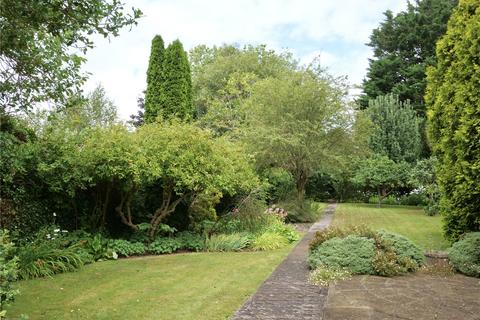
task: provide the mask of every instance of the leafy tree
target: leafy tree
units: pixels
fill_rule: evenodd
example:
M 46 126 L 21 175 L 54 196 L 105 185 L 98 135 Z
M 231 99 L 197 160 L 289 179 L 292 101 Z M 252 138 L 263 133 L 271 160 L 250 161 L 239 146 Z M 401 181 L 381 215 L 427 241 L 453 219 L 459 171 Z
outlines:
M 166 48 L 164 55 L 162 77 L 160 88 L 160 94 L 161 108 L 158 113 L 165 119 L 173 117 L 178 117 L 181 119 L 192 119 L 194 114 L 192 102 L 192 86 L 190 68 L 187 55 L 183 48 L 182 44 L 179 40 L 175 40 Z
M 377 191 L 379 200 L 379 206 L 384 198 L 397 188 L 406 186 L 408 184 L 409 172 L 409 165 L 404 162 L 396 162 L 383 155 L 374 154 L 372 157 L 360 161 L 353 177 L 351 181 L 359 187 L 370 189 Z
M 440 194 L 436 174 L 436 168 L 437 160 L 434 156 L 429 158 L 420 160 L 414 166 L 411 171 L 410 183 L 426 195 L 427 199 L 427 205 L 424 209 L 428 215 L 434 215 L 438 214 L 439 209 L 438 207 Z
M 455 239 L 465 232 L 472 231 L 478 231 L 480 227 L 480 146 L 480 99 L 479 95 L 480 71 L 479 67 L 480 51 L 480 3 L 476 0 L 461 0 L 459 6 L 454 12 L 448 24 L 447 34 L 437 43 L 437 55 L 438 63 L 428 70 L 428 83 L 426 99 L 428 107 L 428 121 L 429 135 L 433 151 L 438 159 L 438 180 L 441 190 L 440 212 L 445 216 L 445 233 L 451 239 Z
M 345 93 L 344 87 L 323 73 L 317 75 L 305 70 L 305 72 L 292 72 L 281 79 L 269 78 L 256 82 L 251 96 L 244 104 L 246 120 L 243 135 L 247 144 L 255 154 L 259 166 L 266 168 L 273 166 L 281 167 L 291 174 L 295 182 L 299 204 L 303 205 L 307 180 L 314 172 L 328 165 L 342 152 L 342 141 L 346 141 L 349 120 L 347 108 L 343 100 Z
M 459 0 L 416 0 L 413 4 L 409 2 L 406 10 L 395 15 L 390 11 L 385 12 L 385 19 L 378 28 L 371 33 L 369 46 L 374 49 L 374 58 L 370 62 L 366 78 L 363 83 L 364 92 L 359 101 L 362 107 L 368 107 L 370 99 L 391 93 L 397 95 L 401 101 L 409 100 L 419 115 L 425 116 L 424 94 L 426 85 L 426 77 L 425 73 L 426 67 L 435 64 L 435 42 L 445 33 L 447 22 L 453 9 Z
M 88 0 L 79 2 L 75 0 L 43 1 L 37 0 L 2 0 L 0 4 L 0 103 L 2 109 L 9 110 L 30 110 L 35 103 L 45 101 L 64 102 L 84 81 L 87 77 L 79 71 L 85 59 L 83 54 L 94 45 L 91 39 L 93 34 L 99 34 L 105 37 L 112 35 L 117 36 L 121 28 L 135 24 L 137 19 L 141 16 L 141 11 L 133 8 L 130 14 L 124 13 L 122 3 L 118 0 Z
M 253 85 L 258 81 L 269 77 L 278 78 L 285 72 L 295 70 L 297 65 L 290 54 L 286 53 L 279 54 L 272 50 L 268 50 L 265 45 L 257 46 L 246 46 L 242 48 L 230 45 L 210 48 L 203 45 L 192 48 L 189 55 L 192 65 L 192 77 L 194 97 L 194 103 L 199 123 L 203 127 L 211 129 L 219 136 L 232 131 L 240 126 L 244 117 L 240 107 L 243 101 L 252 94 Z
M 137 100 L 137 104 L 138 110 L 136 114 L 131 114 L 130 116 L 130 120 L 126 121 L 135 127 L 139 127 L 145 123 L 145 99 L 142 97 L 138 97 Z
M 160 112 L 162 105 L 162 101 L 161 96 L 162 92 L 163 72 L 163 66 L 165 51 L 163 38 L 159 35 L 157 35 L 152 39 L 151 51 L 147 73 L 147 87 L 145 97 L 145 112 L 144 117 L 146 122 L 149 123 L 154 122 Z
M 412 163 L 416 161 L 420 156 L 421 152 L 421 139 L 419 127 L 420 122 L 415 113 L 408 102 L 401 102 L 398 98 L 393 95 L 387 95 L 385 96 L 379 96 L 370 102 L 367 112 L 374 126 L 373 132 L 371 134 L 369 144 L 372 151 L 379 154 L 385 155 L 396 162 L 405 161 Z

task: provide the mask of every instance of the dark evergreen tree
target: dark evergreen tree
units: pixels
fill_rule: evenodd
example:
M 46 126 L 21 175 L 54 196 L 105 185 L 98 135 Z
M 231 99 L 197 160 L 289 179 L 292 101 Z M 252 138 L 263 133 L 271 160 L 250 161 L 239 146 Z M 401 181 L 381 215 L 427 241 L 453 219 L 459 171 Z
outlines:
M 163 63 L 163 69 L 161 85 L 161 114 L 165 120 L 172 117 L 177 117 L 181 119 L 186 120 L 193 118 L 194 114 L 192 99 L 192 85 L 190 69 L 186 51 L 185 53 L 182 43 L 177 39 L 168 46 L 165 52 Z
M 453 14 L 448 24 L 447 34 L 437 43 L 437 50 L 438 64 L 428 70 L 428 82 L 426 98 L 428 109 L 428 117 L 429 137 L 432 144 L 432 149 L 438 160 L 437 176 L 441 191 L 440 212 L 445 216 L 445 227 L 446 235 L 452 239 L 456 239 L 465 232 L 480 231 L 480 74 L 480 0 L 460 0 L 460 4 Z
M 368 45 L 374 49 L 374 58 L 370 60 L 370 64 L 366 78 L 363 83 L 363 94 L 359 100 L 361 107 L 368 108 L 369 100 L 381 95 L 392 93 L 398 96 L 401 101 L 410 100 L 412 106 L 421 117 L 425 115 L 424 96 L 426 84 L 426 77 L 425 73 L 426 67 L 435 64 L 435 42 L 445 33 L 447 22 L 453 9 L 456 5 L 458 0 L 416 0 L 413 4 L 409 2 L 406 10 L 394 16 L 390 10 L 385 13 L 385 19 L 378 28 L 373 31 Z
M 165 51 L 163 38 L 159 35 L 157 35 L 152 39 L 151 51 L 147 73 L 147 87 L 145 97 L 145 104 L 144 119 L 146 123 L 154 122 L 158 115 L 162 106 L 161 94 L 163 77 L 163 72 L 162 70 Z
M 138 97 L 137 100 L 137 105 L 138 109 L 137 114 L 131 114 L 130 116 L 130 120 L 127 122 L 135 127 L 139 127 L 145 123 L 145 99 L 142 97 Z

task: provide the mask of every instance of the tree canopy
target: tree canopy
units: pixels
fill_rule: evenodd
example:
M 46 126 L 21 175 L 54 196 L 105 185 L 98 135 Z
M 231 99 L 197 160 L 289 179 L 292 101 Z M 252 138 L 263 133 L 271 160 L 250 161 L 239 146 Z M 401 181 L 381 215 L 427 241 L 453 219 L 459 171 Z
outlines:
M 445 230 L 448 237 L 455 239 L 465 232 L 479 230 L 480 226 L 480 100 L 479 92 L 480 88 L 480 3 L 476 0 L 461 0 L 459 6 L 454 12 L 448 24 L 447 34 L 437 43 L 437 64 L 428 70 L 428 83 L 426 99 L 428 107 L 428 118 L 429 138 L 432 144 L 432 149 L 438 160 L 438 180 L 441 190 L 440 210 L 445 216 Z
M 3 0 L 0 4 L 0 102 L 1 108 L 15 111 L 22 110 L 31 110 L 35 103 L 44 101 L 65 102 L 67 98 L 80 88 L 87 76 L 80 71 L 81 64 L 86 60 L 82 54 L 93 47 L 92 35 L 99 34 L 105 37 L 118 35 L 121 28 L 136 24 L 137 19 L 142 15 L 141 11 L 133 8 L 131 13 L 124 12 L 124 5 L 118 0 L 88 0 L 79 2 L 75 0 L 47 1 L 35 0 L 31 1 Z
M 159 35 L 157 35 L 152 39 L 151 51 L 147 73 L 147 88 L 145 93 L 144 120 L 148 123 L 153 122 L 159 114 L 162 104 L 161 96 L 163 77 L 163 64 L 165 51 L 163 38 Z
M 401 101 L 410 100 L 412 106 L 421 117 L 425 115 L 424 95 L 426 84 L 426 77 L 425 73 L 426 67 L 435 63 L 435 42 L 445 33 L 447 22 L 453 9 L 459 0 L 416 0 L 413 4 L 409 2 L 406 10 L 395 15 L 390 11 L 385 12 L 385 19 L 377 29 L 373 30 L 368 45 L 373 48 L 374 58 L 370 62 L 366 78 L 363 83 L 364 94 L 359 99 L 360 105 L 364 108 L 368 107 L 370 99 L 392 93 L 398 96 Z

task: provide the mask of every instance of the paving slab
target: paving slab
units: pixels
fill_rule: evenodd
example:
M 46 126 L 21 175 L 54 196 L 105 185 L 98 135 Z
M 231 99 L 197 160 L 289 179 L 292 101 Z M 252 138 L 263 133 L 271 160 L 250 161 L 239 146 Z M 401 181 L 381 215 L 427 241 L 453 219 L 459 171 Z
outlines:
M 308 244 L 313 237 L 316 231 L 326 228 L 331 222 L 337 204 L 330 204 L 326 209 L 322 218 L 316 223 L 311 226 L 308 232 L 286 258 L 277 268 L 272 274 L 234 315 L 233 319 L 237 320 L 264 319 L 306 319 L 322 319 L 323 311 L 323 307 L 326 300 L 328 289 L 308 284 L 308 280 L 307 282 L 309 271 L 306 261 L 308 253 Z

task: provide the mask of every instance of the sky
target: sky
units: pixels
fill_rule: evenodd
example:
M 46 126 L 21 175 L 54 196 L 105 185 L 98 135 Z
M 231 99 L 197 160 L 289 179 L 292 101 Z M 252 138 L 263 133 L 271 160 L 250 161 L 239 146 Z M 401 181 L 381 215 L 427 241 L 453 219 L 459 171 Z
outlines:
M 146 86 L 146 73 L 150 51 L 151 40 L 157 33 L 162 36 L 166 44 L 178 38 L 183 44 L 187 51 L 201 43 L 209 46 L 227 44 L 266 44 L 271 50 L 288 50 L 301 62 L 306 64 L 319 55 L 320 64 L 328 69 L 331 74 L 338 76 L 347 76 L 351 85 L 361 84 L 368 66 L 368 58 L 372 56 L 372 50 L 366 44 L 373 29 L 377 27 L 384 18 L 383 12 L 390 10 L 396 13 L 406 8 L 407 0 L 230 0 L 125 0 L 125 9 L 133 7 L 140 8 L 145 15 L 137 21 L 139 25 L 123 29 L 118 37 L 107 39 L 98 37 L 94 39 L 96 47 L 87 53 L 88 60 L 82 69 L 90 73 L 90 78 L 83 88 L 88 92 L 100 83 L 105 89 L 108 96 L 118 108 L 120 118 L 126 120 L 129 116 L 137 111 L 136 101 Z

